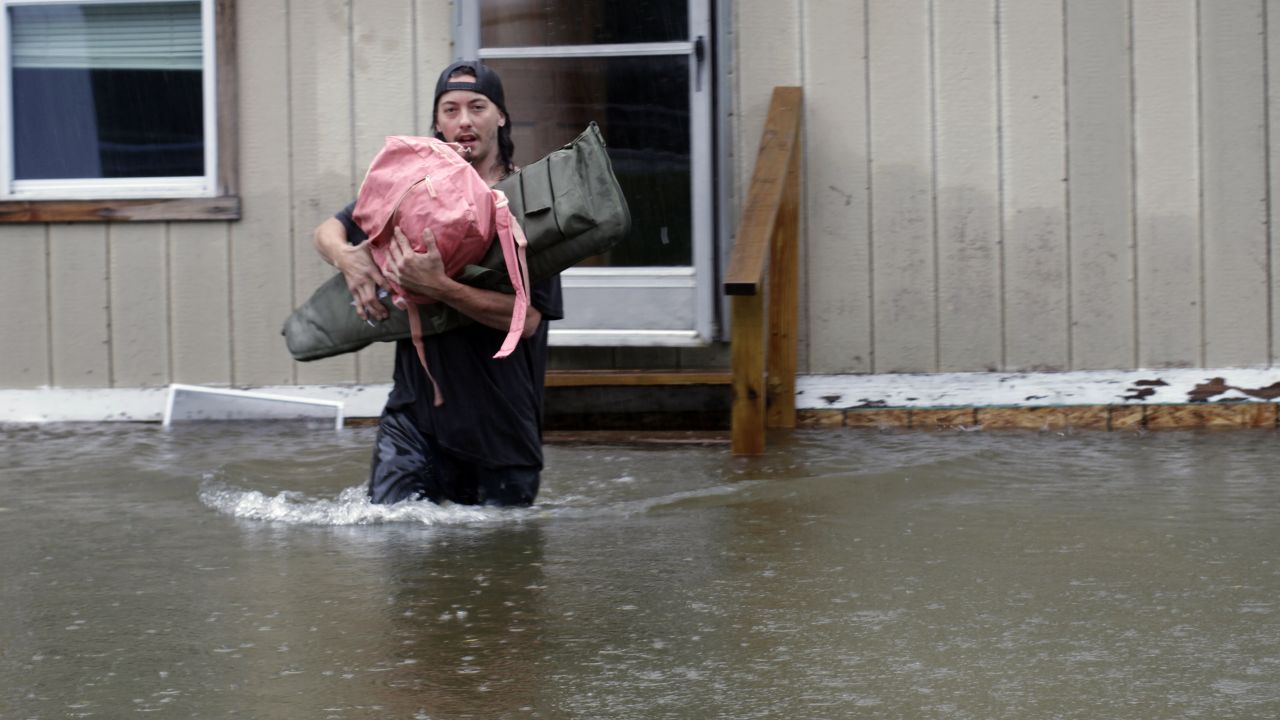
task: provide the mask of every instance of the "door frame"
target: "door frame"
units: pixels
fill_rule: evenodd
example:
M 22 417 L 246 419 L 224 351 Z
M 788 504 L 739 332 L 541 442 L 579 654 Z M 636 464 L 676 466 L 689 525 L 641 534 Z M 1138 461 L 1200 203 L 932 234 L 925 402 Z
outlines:
M 717 170 L 724 168 L 724 140 L 716 130 L 716 91 L 722 86 L 717 29 L 723 26 L 712 18 L 713 0 L 688 0 L 689 40 L 646 43 L 480 48 L 480 0 L 461 0 L 455 3 L 454 60 L 533 59 L 589 57 L 690 56 L 689 77 L 692 265 L 668 267 L 570 268 L 561 274 L 568 317 L 551 325 L 549 343 L 558 346 L 621 346 L 688 347 L 703 346 L 717 340 L 720 326 L 717 290 L 718 227 L 722 227 L 722 187 Z M 641 312 L 622 327 L 608 327 L 620 308 L 639 308 Z

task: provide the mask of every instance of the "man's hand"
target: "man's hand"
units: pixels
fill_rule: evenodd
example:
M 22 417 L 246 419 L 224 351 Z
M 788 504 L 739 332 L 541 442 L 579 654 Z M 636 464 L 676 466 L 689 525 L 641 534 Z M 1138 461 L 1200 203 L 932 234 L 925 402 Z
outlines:
M 373 259 L 372 254 L 366 243 L 343 250 L 337 263 L 337 267 L 343 274 L 354 299 L 357 315 L 363 319 L 381 321 L 389 317 L 389 312 L 378 298 L 378 289 L 386 285 L 386 281 Z
M 511 320 L 515 299 L 514 295 L 472 287 L 448 277 L 433 234 L 430 229 L 424 229 L 423 238 L 424 252 L 417 253 L 399 227 L 395 227 L 392 242 L 388 244 L 388 258 L 383 268 L 386 277 L 402 287 L 417 294 L 424 295 L 451 306 L 465 315 L 482 324 L 500 330 L 506 330 Z M 522 337 L 530 337 L 538 329 L 542 314 L 530 304 L 527 308 L 525 326 L 522 330 Z
M 422 253 L 416 252 L 400 228 L 395 226 L 392 241 L 387 245 L 388 255 L 383 270 L 388 278 L 405 289 L 440 300 L 447 298 L 456 283 L 448 277 L 433 234 L 429 228 L 424 230 L 422 239 L 425 249 Z
M 386 281 L 373 259 L 368 244 L 350 245 L 347 241 L 345 227 L 337 219 L 331 218 L 316 227 L 313 237 L 314 244 L 318 252 L 342 273 L 353 298 L 356 314 L 363 320 L 385 320 L 390 313 L 377 297 L 378 289 L 386 285 Z

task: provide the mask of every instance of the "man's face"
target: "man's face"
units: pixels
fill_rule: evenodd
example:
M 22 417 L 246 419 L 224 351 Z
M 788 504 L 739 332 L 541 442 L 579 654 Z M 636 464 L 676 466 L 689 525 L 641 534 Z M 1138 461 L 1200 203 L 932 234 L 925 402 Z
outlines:
M 497 157 L 497 131 L 505 122 L 503 115 L 496 105 L 485 95 L 465 90 L 452 90 L 442 95 L 439 100 L 436 113 L 436 128 L 447 142 L 458 143 L 466 149 L 470 161 L 474 164 L 492 160 Z M 475 77 L 468 75 L 463 75 L 452 79 L 463 82 L 475 82 Z

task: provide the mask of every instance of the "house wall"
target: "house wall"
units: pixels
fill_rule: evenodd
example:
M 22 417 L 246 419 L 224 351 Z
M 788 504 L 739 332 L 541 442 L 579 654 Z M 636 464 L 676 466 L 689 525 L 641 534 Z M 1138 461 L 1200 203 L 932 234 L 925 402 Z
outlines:
M 290 360 L 280 332 L 285 316 L 333 271 L 313 251 L 309 235 L 313 227 L 353 198 L 365 165 L 388 134 L 423 133 L 429 129 L 436 71 L 451 59 L 452 6 L 438 0 L 258 0 L 237 3 L 239 179 L 243 218 L 235 222 L 172 222 L 93 224 L 0 224 L 0 301 L 18 309 L 0 316 L 0 388 L 148 387 L 177 382 L 243 386 L 388 381 L 393 363 L 386 344 L 349 356 L 304 365 Z
M 764 2 L 740 2 L 741 113 L 759 119 L 768 100 L 752 76 L 805 87 L 806 194 L 801 369 L 810 373 L 858 373 L 1268 366 L 1275 362 L 1277 329 L 1272 174 L 1277 167 L 1270 81 L 1277 57 L 1276 3 L 1257 0 L 1213 4 L 1188 0 L 804 0 L 795 20 Z M 774 49 L 769 23 L 798 38 L 795 55 Z M 737 140 L 749 155 L 751 132 Z
M 1280 55 L 1277 0 L 1214 3 L 1174 0 L 739 0 L 732 7 L 730 82 L 736 198 L 741 202 L 773 85 L 804 86 L 805 193 L 800 369 L 812 374 L 1252 366 L 1273 364 L 1278 327 L 1271 177 L 1278 169 L 1269 78 Z M 428 131 L 435 71 L 451 58 L 452 6 L 438 0 L 259 0 L 237 4 L 239 169 L 242 217 L 240 221 L 94 224 L 0 224 L 0 388 L 161 386 L 173 382 L 256 385 L 386 382 L 392 368 L 388 346 L 306 365 L 290 361 L 278 331 L 285 315 L 331 272 L 310 247 L 310 229 L 353 197 L 363 166 L 386 134 Z M 564 365 L 692 365 L 723 361 L 722 347 L 705 351 L 589 350 L 560 358 Z

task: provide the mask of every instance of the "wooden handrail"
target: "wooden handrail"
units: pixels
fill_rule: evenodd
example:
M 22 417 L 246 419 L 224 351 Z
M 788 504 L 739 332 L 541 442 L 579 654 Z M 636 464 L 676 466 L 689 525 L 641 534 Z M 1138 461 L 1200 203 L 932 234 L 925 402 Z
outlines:
M 794 148 L 798 145 L 802 96 L 800 87 L 776 87 L 773 91 L 770 107 L 760 142 L 755 169 L 749 189 L 745 208 L 741 217 L 724 284 L 724 292 L 728 295 L 751 295 L 758 294 L 783 198 L 788 172 L 792 163 Z
M 802 150 L 800 128 L 803 95 L 800 87 L 775 87 L 761 140 L 747 200 L 738 228 L 723 288 L 731 303 L 731 358 L 733 397 L 731 426 L 732 450 L 735 455 L 758 455 L 764 453 L 765 427 L 795 427 L 796 328 L 798 305 L 798 255 Z M 768 312 L 761 288 L 768 264 Z

